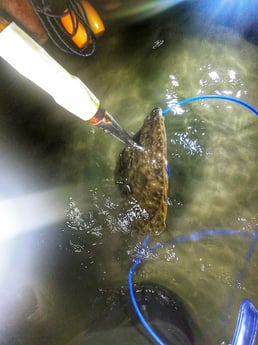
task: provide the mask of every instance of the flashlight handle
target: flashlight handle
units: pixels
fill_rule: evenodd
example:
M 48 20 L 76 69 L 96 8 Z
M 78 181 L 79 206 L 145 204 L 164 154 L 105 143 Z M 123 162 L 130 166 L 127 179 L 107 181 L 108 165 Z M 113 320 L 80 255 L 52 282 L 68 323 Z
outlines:
M 52 96 L 57 103 L 70 112 L 84 120 L 89 120 L 95 115 L 99 108 L 100 102 L 96 97 L 78 77 L 72 75 L 59 64 L 36 42 L 13 22 L 7 26 L 6 20 L 1 20 L 0 25 L 0 56 L 4 59 L 21 74 L 33 82 Z

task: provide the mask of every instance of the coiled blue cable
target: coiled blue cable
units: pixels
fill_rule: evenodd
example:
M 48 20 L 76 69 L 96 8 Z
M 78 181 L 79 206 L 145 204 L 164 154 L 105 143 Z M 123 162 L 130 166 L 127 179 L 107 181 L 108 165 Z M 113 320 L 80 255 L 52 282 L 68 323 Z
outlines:
M 237 324 L 231 345 L 253 345 L 253 339 L 255 339 L 257 332 L 258 311 L 252 303 L 253 302 L 248 303 L 243 300 L 239 313 Z M 238 236 L 246 238 L 250 238 L 256 243 L 258 240 L 258 232 L 250 233 L 243 231 L 238 231 L 230 229 L 208 229 L 196 231 L 189 235 L 180 235 L 175 238 L 165 242 L 160 242 L 147 249 L 150 252 L 169 244 L 190 242 L 207 239 L 213 236 Z M 128 275 L 128 284 L 131 301 L 138 316 L 144 328 L 159 345 L 166 345 L 163 341 L 152 329 L 142 314 L 137 304 L 133 286 L 133 276 L 137 268 L 140 264 L 142 260 L 137 256 L 134 263 L 129 270 Z M 147 235 L 142 244 L 141 248 L 146 248 L 148 244 L 150 237 Z M 246 256 L 246 260 L 249 261 L 253 253 L 253 247 L 252 245 L 250 251 Z
M 182 105 L 196 101 L 207 99 L 219 99 L 232 102 L 237 103 L 245 107 L 251 111 L 257 116 L 258 116 L 258 110 L 256 109 L 251 105 L 244 101 L 240 99 L 222 95 L 199 95 L 201 96 L 197 96 L 189 98 L 179 101 L 176 103 L 168 107 L 167 109 L 163 110 L 163 116 L 167 114 L 173 108 L 177 106 Z

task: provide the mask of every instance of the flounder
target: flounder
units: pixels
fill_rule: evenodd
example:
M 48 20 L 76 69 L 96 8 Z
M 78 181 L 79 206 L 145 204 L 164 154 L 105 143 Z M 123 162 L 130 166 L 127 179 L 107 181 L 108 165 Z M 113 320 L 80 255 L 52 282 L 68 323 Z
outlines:
M 116 181 L 124 193 L 131 197 L 137 207 L 133 207 L 131 217 L 132 221 L 130 225 L 134 233 L 156 235 L 161 233 L 166 228 L 167 204 L 168 182 L 167 157 L 167 140 L 164 119 L 161 108 L 155 108 L 145 120 L 141 128 L 134 137 L 134 141 L 144 149 L 142 151 L 132 146 L 125 147 L 123 151 L 120 153 L 115 171 L 115 177 Z

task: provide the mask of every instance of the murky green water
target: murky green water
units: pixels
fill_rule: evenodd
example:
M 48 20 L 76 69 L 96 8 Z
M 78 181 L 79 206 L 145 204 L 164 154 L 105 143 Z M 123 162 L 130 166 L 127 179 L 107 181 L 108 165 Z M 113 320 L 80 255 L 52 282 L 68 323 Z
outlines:
M 105 305 L 105 289 L 118 290 L 127 284 L 127 275 L 135 248 L 143 238 L 132 238 L 126 226 L 120 194 L 112 178 L 117 157 L 123 146 L 119 142 L 68 114 L 49 101 L 48 97 L 25 82 L 25 92 L 32 92 L 32 98 L 28 100 L 18 95 L 15 102 L 7 101 L 1 119 L 5 178 L 12 191 L 6 187 L 3 194 L 9 198 L 46 190 L 55 195 L 55 199 L 45 199 L 46 208 L 35 216 L 43 218 L 42 230 L 0 243 L 9 261 L 1 273 L 1 291 L 6 296 L 10 287 L 16 297 L 12 310 L 21 310 L 21 316 L 15 317 L 9 313 L 9 324 L 5 326 L 5 335 L 13 325 L 18 334 L 12 336 L 12 344 L 67 344 L 79 333 L 94 326 Z M 189 13 L 180 7 L 169 13 L 125 28 L 108 32 L 99 42 L 96 54 L 90 59 L 63 56 L 60 52 L 52 51 L 66 68 L 81 78 L 99 98 L 108 111 L 131 133 L 137 131 L 146 115 L 156 106 L 167 108 L 173 101 L 197 95 L 218 94 L 241 98 L 257 108 L 258 70 L 258 48 L 230 29 L 204 19 L 206 14 L 197 11 Z M 187 235 L 199 229 L 226 228 L 245 231 L 251 234 L 257 229 L 257 145 L 258 127 L 257 118 L 248 110 L 237 104 L 216 100 L 191 103 L 167 114 L 166 121 L 168 144 L 168 160 L 170 165 L 169 202 L 166 232 L 151 242 L 164 241 L 179 235 Z M 151 281 L 171 289 L 184 299 L 200 331 L 196 332 L 196 344 L 214 344 L 229 343 L 232 337 L 240 301 L 245 297 L 258 304 L 256 286 L 258 282 L 257 251 L 254 252 L 247 266 L 244 259 L 249 250 L 250 240 L 235 236 L 166 246 L 154 253 L 154 257 L 142 264 L 136 275 L 136 281 Z M 16 90 L 19 95 L 24 87 L 23 80 L 7 69 L 5 80 L 13 80 L 5 88 L 6 95 Z M 64 220 L 49 216 L 50 210 L 59 208 Z M 18 289 L 29 285 L 25 298 Z M 57 225 L 50 224 L 52 220 L 58 221 Z

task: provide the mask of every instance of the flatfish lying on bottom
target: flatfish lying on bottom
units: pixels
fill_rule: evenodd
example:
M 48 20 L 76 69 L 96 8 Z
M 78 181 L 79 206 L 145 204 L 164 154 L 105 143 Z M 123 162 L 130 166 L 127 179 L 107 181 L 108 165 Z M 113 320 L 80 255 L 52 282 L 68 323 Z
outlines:
M 134 233 L 156 235 L 161 233 L 166 228 L 167 204 L 168 181 L 167 160 L 167 143 L 164 119 L 161 108 L 155 108 L 145 120 L 142 127 L 134 137 L 135 142 L 139 145 L 143 147 L 143 151 L 133 147 L 126 147 L 119 155 L 115 172 L 115 178 L 123 193 L 127 194 L 131 201 L 130 205 L 135 205 L 131 209 L 131 220 L 130 227 Z

